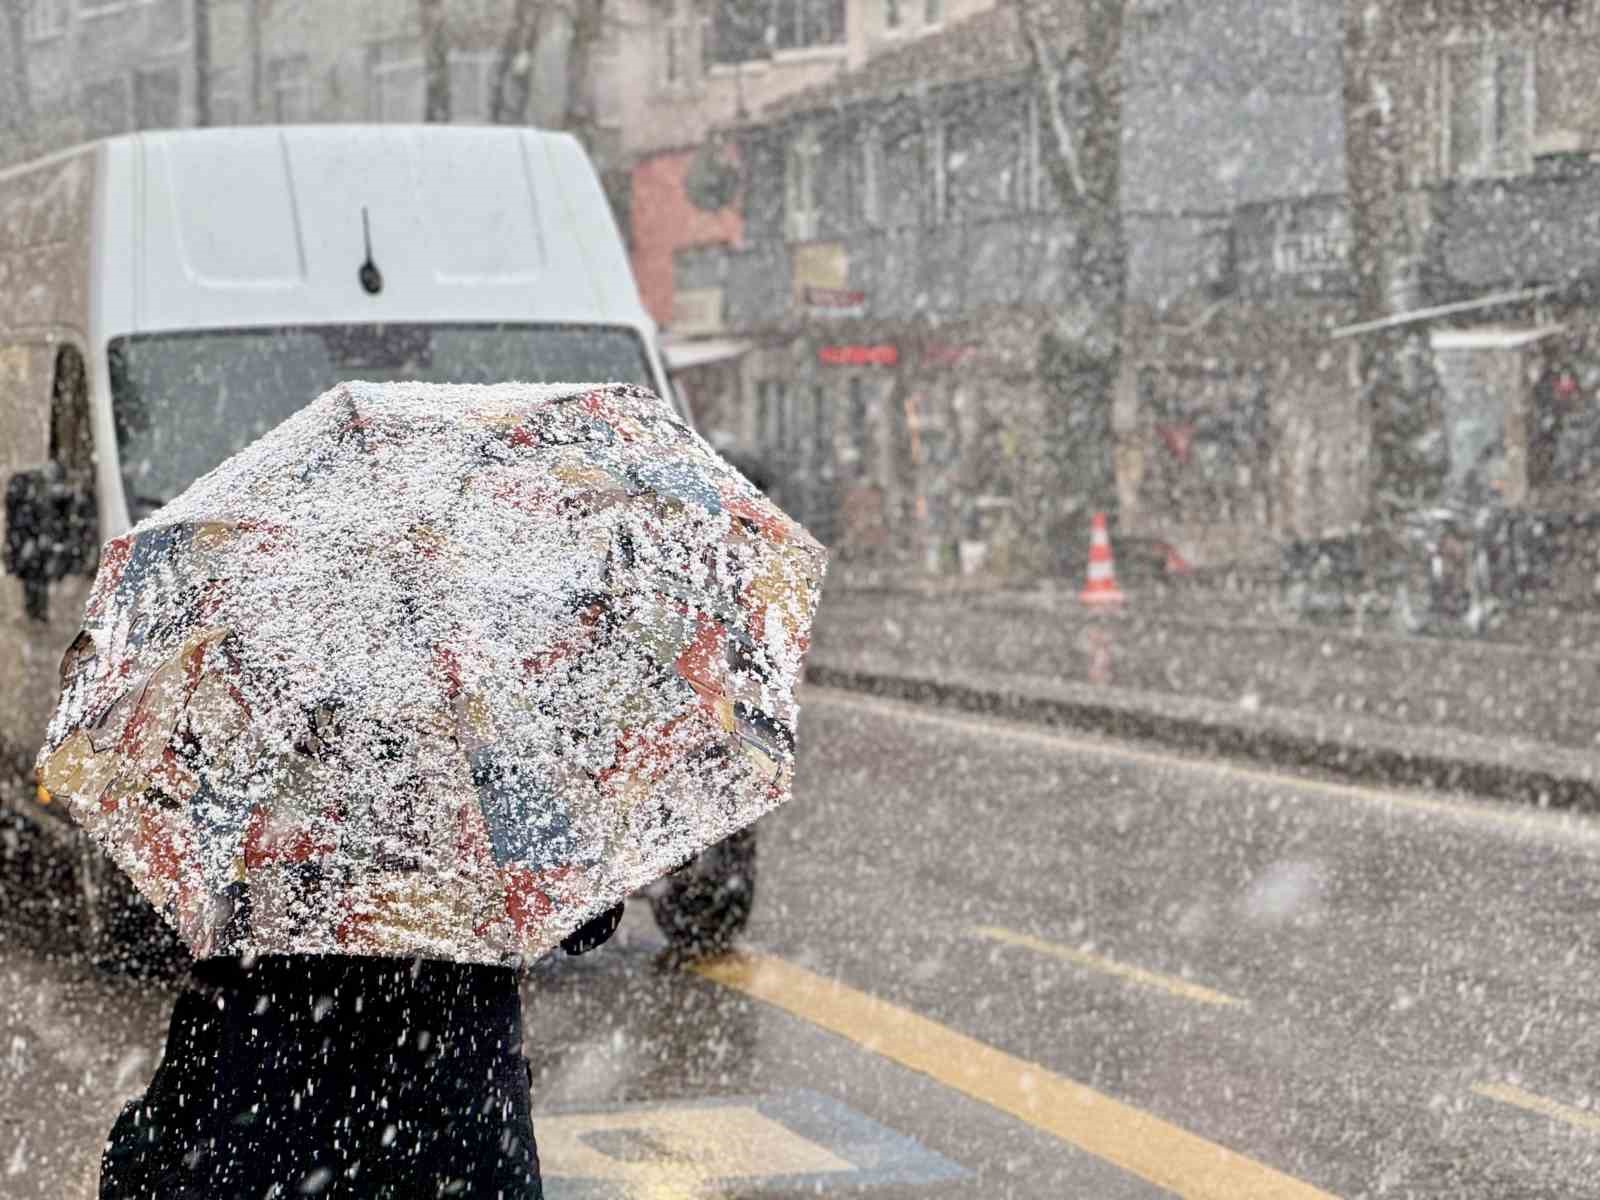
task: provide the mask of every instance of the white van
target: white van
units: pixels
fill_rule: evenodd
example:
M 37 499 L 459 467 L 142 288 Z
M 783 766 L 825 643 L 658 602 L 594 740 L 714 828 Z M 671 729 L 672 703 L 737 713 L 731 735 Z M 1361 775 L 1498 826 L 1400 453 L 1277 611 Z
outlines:
M 263 127 L 135 134 L 98 142 L 0 173 L 0 480 L 5 492 L 5 581 L 0 594 L 0 793 L 13 810 L 66 837 L 78 860 L 90 941 L 108 934 L 102 856 L 34 796 L 31 763 L 57 694 L 59 658 L 75 634 L 100 542 L 121 533 L 329 386 L 346 379 L 630 381 L 672 396 L 619 233 L 593 167 L 573 137 L 523 129 L 391 125 Z

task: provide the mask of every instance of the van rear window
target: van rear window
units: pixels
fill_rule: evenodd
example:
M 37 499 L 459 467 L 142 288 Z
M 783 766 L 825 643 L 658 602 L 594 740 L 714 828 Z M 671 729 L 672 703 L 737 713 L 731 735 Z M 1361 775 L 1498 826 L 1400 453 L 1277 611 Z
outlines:
M 624 382 L 655 387 L 642 339 L 633 329 L 612 326 L 364 324 L 148 334 L 114 339 L 109 348 L 114 421 L 130 515 L 136 522 L 177 495 L 195 480 L 337 383 L 358 380 L 470 383 L 523 382 Z

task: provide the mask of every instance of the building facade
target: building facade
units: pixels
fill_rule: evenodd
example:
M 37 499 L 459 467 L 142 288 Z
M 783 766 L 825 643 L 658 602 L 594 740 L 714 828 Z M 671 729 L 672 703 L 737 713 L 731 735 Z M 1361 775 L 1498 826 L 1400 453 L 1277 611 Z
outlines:
M 1441 492 L 1490 489 L 1512 510 L 1535 514 L 1548 525 L 1595 514 L 1600 476 L 1600 259 L 1600 98 L 1591 85 L 1600 64 L 1600 7 L 1588 0 L 1440 0 L 1347 13 L 1352 101 L 1363 109 L 1351 122 L 1350 163 L 1363 274 L 1361 353 L 1384 389 L 1372 398 L 1376 409 L 1406 416 L 1379 433 L 1386 466 L 1399 483 L 1421 477 Z M 1596 563 L 1587 546 L 1560 557 L 1577 578 L 1553 581 L 1564 592 L 1593 598 Z M 1419 357 L 1431 368 L 1420 377 L 1400 368 Z
M 622 144 L 619 96 L 621 25 L 598 0 L 559 5 L 517 0 L 453 0 L 439 6 L 440 24 L 426 36 L 419 0 L 16 0 L 22 7 L 21 36 L 2 30 L 10 76 L 24 82 L 29 127 L 13 130 L 3 149 L 10 161 L 83 140 L 148 128 L 299 122 L 416 122 L 424 120 L 430 40 L 441 40 L 452 122 L 499 122 L 561 128 L 579 124 L 602 165 L 618 163 Z M 572 76 L 580 59 L 585 67 L 577 87 Z
M 1063 569 L 1087 527 L 1089 509 L 1109 492 L 1109 445 L 1103 433 L 1115 340 L 1116 280 L 1093 277 L 1085 263 L 1115 261 L 1105 228 L 1059 192 L 1050 171 L 1052 123 L 1017 10 L 1006 5 L 967 18 L 771 104 L 736 129 L 730 140 L 740 168 L 741 239 L 680 245 L 674 256 L 674 288 L 722 316 L 714 331 L 742 349 L 724 401 L 701 418 L 709 432 L 757 449 L 776 474 L 778 496 L 846 560 L 946 572 L 1034 573 Z M 1048 6 L 1039 31 L 1062 63 L 1085 36 L 1066 6 Z M 1062 102 L 1082 109 L 1081 86 Z
M 1341 0 L 1144 0 L 1131 6 L 1123 36 L 1123 164 L 1121 190 L 1128 278 L 1123 321 L 1124 375 L 1114 418 L 1121 531 L 1171 544 L 1183 560 L 1199 566 L 1271 564 L 1284 541 L 1331 536 L 1360 521 L 1366 497 L 1365 430 L 1347 348 L 1329 336 L 1355 313 L 1351 223 L 1345 180 Z

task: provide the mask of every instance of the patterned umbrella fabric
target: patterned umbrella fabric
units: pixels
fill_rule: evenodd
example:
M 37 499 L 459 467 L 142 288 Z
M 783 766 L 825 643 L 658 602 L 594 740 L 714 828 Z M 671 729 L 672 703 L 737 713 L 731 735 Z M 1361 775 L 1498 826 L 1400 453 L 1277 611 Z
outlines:
M 37 763 L 43 797 L 66 805 L 200 957 L 248 952 L 413 955 L 474 962 L 512 962 L 545 953 L 584 921 L 780 804 L 791 792 L 798 678 L 826 559 L 822 547 L 712 452 L 654 393 L 623 386 L 344 384 L 209 474 L 130 533 L 106 544 L 81 633 L 62 661 L 62 696 Z

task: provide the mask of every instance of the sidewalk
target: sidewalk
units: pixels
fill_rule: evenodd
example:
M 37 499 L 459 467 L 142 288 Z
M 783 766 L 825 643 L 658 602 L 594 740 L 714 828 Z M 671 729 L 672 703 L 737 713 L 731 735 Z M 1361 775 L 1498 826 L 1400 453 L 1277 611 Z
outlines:
M 1086 612 L 1072 590 L 1047 586 L 1006 590 L 839 572 L 830 577 L 814 635 L 807 676 L 814 682 L 986 711 L 1328 772 L 1352 779 L 1469 790 L 1502 798 L 1600 811 L 1600 622 L 1591 616 L 1543 612 L 1521 613 L 1485 639 L 1401 635 L 1376 622 L 1296 623 L 1278 614 L 1269 593 L 1202 588 L 1133 590 L 1118 614 Z

